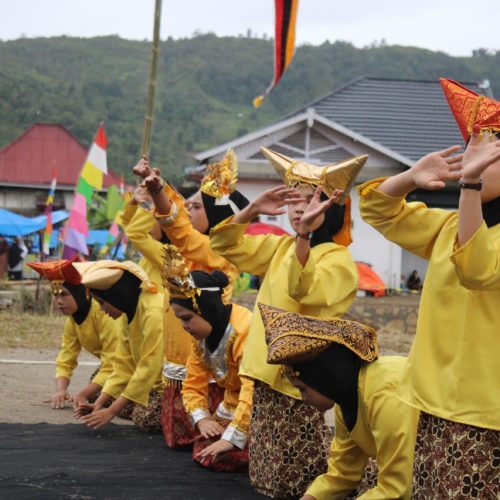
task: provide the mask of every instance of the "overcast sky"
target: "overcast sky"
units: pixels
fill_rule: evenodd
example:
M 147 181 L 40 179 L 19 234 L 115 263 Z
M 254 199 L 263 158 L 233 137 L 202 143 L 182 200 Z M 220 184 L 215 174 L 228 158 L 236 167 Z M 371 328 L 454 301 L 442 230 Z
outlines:
M 481 47 L 500 51 L 500 0 L 484 0 L 477 2 L 470 0 L 421 0 L 409 2 L 398 0 L 354 0 L 350 2 L 335 0 L 300 0 L 297 28 L 297 42 L 317 45 L 327 41 L 345 40 L 360 48 L 383 39 L 389 44 L 413 46 L 443 51 L 451 55 L 470 55 L 473 49 Z M 0 0 L 0 40 L 10 40 L 22 37 L 46 37 L 63 35 L 86 37 L 115 34 L 128 39 L 152 39 L 154 0 Z M 274 0 L 163 0 L 161 37 L 190 37 L 195 31 L 213 32 L 219 36 L 245 34 L 249 28 L 253 34 L 274 36 Z

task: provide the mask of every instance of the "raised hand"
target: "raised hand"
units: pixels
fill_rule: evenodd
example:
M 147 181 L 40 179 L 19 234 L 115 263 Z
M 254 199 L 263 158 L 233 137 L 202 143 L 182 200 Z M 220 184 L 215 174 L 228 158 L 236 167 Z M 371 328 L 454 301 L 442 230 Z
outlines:
M 462 147 L 455 145 L 444 150 L 428 154 L 419 160 L 410 170 L 414 184 L 417 187 L 429 190 L 435 190 L 444 188 L 446 180 L 458 180 L 461 176 L 463 154 L 456 154 Z
M 468 145 L 463 158 L 463 168 L 461 177 L 466 182 L 477 182 L 482 174 L 491 164 L 500 159 L 500 141 L 494 135 L 486 134 L 481 136 L 479 127 L 475 127 L 473 131 Z
M 155 194 L 161 191 L 163 187 L 164 183 L 160 176 L 154 172 L 142 180 L 141 187 L 148 189 L 148 193 Z
M 339 201 L 344 191 L 337 188 L 328 200 L 322 201 L 320 197 L 323 191 L 321 187 L 317 187 L 314 192 L 313 196 L 305 209 L 300 221 L 300 233 L 308 233 L 313 229 L 313 225 L 318 216 L 327 211 L 331 206 Z
M 153 173 L 153 170 L 149 163 L 149 159 L 147 155 L 143 155 L 137 164 L 132 169 L 133 173 L 137 175 L 142 178 L 146 178 L 147 177 Z
M 255 215 L 263 214 L 264 215 L 278 215 L 286 213 L 286 209 L 282 208 L 286 205 L 305 201 L 305 199 L 298 190 L 283 185 L 266 191 L 255 200 L 251 205 Z

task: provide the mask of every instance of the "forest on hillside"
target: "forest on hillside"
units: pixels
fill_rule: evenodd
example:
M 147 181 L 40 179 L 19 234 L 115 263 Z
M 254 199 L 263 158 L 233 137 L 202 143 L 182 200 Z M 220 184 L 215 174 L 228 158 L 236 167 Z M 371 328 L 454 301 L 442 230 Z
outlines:
M 458 80 L 479 82 L 488 79 L 495 95 L 500 97 L 500 51 L 494 52 L 479 48 L 469 57 L 452 57 L 446 54 L 412 47 L 394 46 L 377 43 L 365 48 L 356 48 L 351 43 L 340 41 L 315 46 L 307 45 L 299 46 L 289 70 L 263 106 L 257 110 L 252 107 L 252 99 L 266 88 L 272 78 L 273 66 L 273 45 L 271 40 L 243 37 L 218 37 L 213 34 L 199 34 L 191 38 L 161 41 L 152 142 L 151 160 L 171 179 L 180 176 L 183 168 L 194 163 L 193 154 L 263 127 L 360 76 L 429 80 L 444 76 Z M 0 42 L 0 149 L 36 122 L 59 123 L 65 126 L 85 145 L 90 144 L 100 122 L 104 121 L 108 138 L 108 164 L 116 173 L 128 173 L 140 154 L 151 48 L 148 41 L 133 41 L 111 36 L 86 39 L 67 37 L 28 39 Z

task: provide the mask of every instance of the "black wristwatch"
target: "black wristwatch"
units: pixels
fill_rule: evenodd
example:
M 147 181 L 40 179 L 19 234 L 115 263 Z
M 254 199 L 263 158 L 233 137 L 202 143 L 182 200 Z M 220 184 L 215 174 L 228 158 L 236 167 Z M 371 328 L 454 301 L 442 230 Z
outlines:
M 467 183 L 465 182 L 461 179 L 459 179 L 458 184 L 459 188 L 462 189 L 469 189 L 479 191 L 483 190 L 482 189 L 482 182 L 480 179 L 478 183 Z

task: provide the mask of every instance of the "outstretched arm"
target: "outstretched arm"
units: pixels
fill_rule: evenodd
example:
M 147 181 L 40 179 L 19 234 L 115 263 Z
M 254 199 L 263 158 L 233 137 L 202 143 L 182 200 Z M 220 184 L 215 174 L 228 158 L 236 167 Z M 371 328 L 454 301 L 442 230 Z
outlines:
M 461 173 L 461 166 L 462 154 L 456 154 L 462 147 L 455 145 L 444 150 L 428 154 L 418 161 L 408 170 L 385 180 L 378 188 L 382 193 L 395 197 L 404 197 L 410 192 L 418 188 L 429 190 L 435 190 L 444 188 L 446 180 L 459 180 Z

